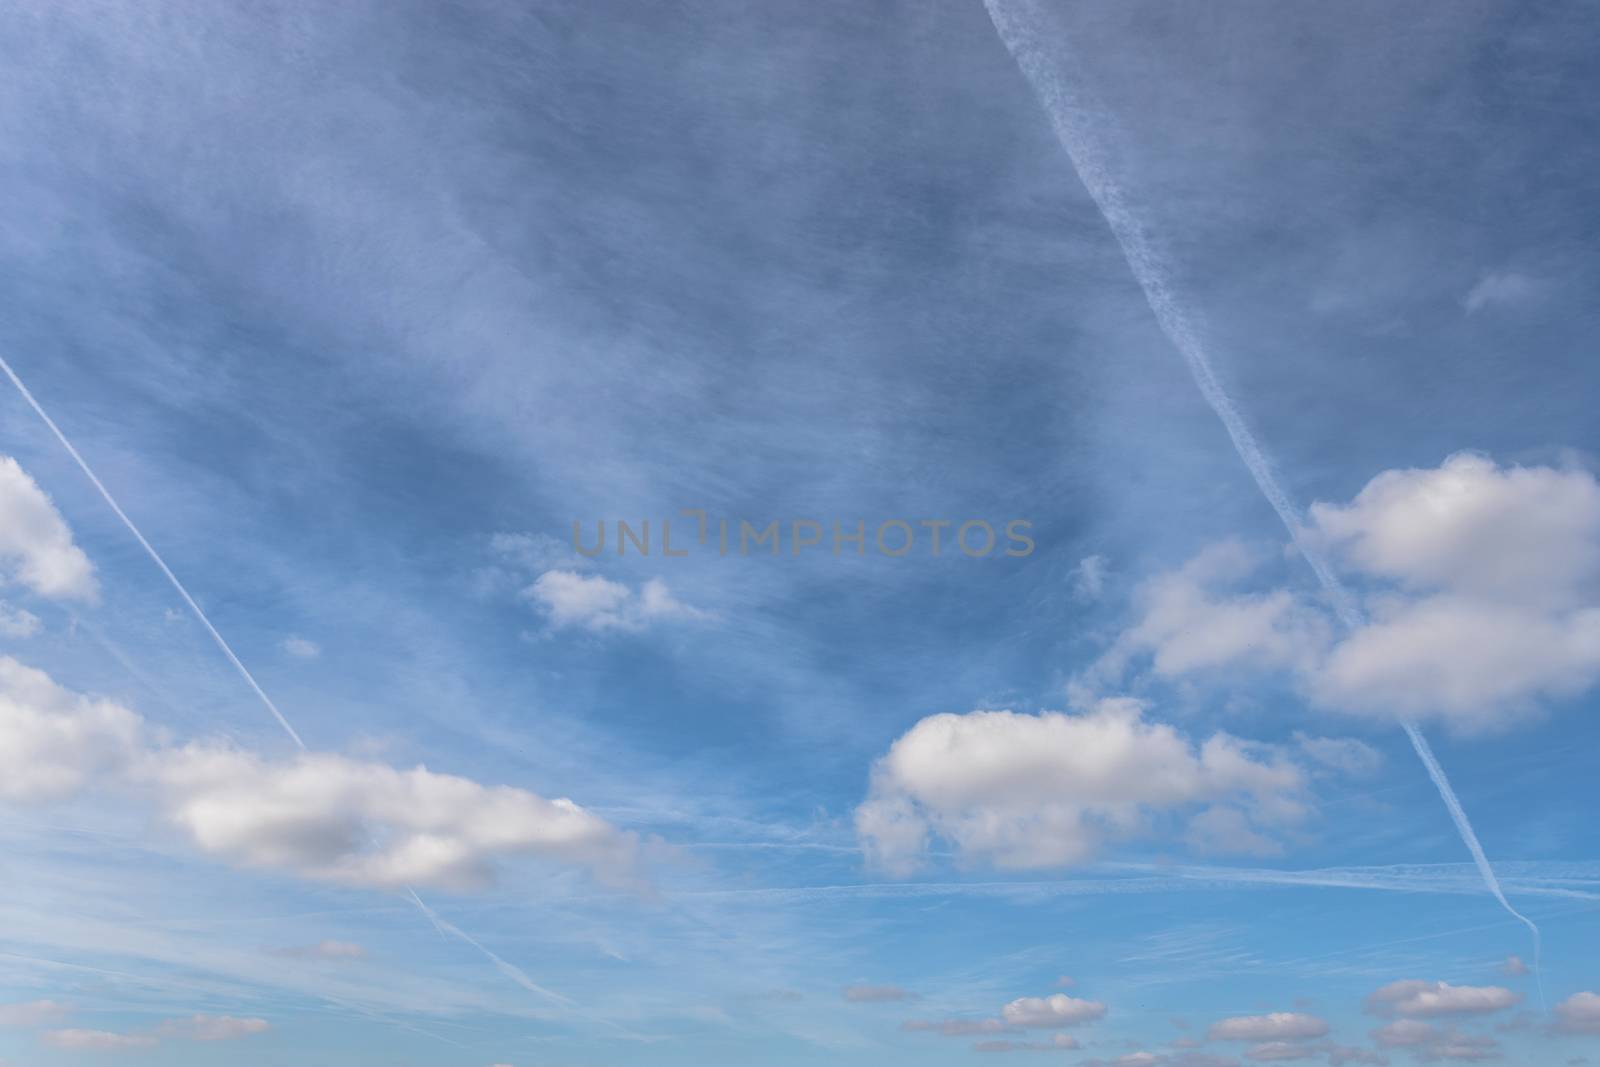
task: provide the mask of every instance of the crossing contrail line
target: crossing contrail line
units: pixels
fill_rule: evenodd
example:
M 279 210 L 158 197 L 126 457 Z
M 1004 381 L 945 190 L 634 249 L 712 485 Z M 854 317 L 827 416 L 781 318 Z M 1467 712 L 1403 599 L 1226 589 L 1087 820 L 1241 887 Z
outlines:
M 0 355 L 0 368 L 72 458 L 100 495 L 161 571 L 230 662 L 299 750 L 306 753 L 308 748 L 298 733 L 239 658 L 172 570 L 121 507 L 90 466 L 16 373 L 4 357 Z M 570 999 L 532 982 L 527 975 L 457 927 L 440 919 L 409 885 L 406 889 L 408 897 L 439 931 L 448 933 L 482 953 L 498 969 L 526 989 L 569 1007 L 574 1004 Z
M 1177 296 L 1167 256 L 1131 205 L 1113 170 L 1098 129 L 1110 123 L 1104 111 L 1085 104 L 1082 89 L 1070 94 L 1037 40 L 999 0 L 983 0 L 997 34 L 1033 90 L 1073 168 L 1113 234 L 1163 334 L 1184 359 L 1201 394 L 1222 423 L 1245 467 L 1328 595 L 1341 622 L 1352 632 L 1364 624 L 1363 614 L 1318 546 L 1308 539 L 1297 508 L 1282 487 L 1275 469 L 1215 372 L 1191 313 Z M 1415 721 L 1401 717 L 1402 728 L 1439 793 L 1488 890 L 1501 906 L 1533 933 L 1536 973 L 1543 996 L 1538 967 L 1543 942 L 1538 926 L 1511 905 L 1444 770 Z

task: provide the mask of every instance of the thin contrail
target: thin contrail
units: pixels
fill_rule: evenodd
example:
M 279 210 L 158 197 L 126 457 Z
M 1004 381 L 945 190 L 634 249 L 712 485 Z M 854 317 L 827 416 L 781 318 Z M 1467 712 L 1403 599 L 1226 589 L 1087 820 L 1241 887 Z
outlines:
M 1085 100 L 1082 88 L 1071 94 L 1033 35 L 997 0 L 983 0 L 995 30 L 1034 91 L 1074 169 L 1111 230 L 1163 333 L 1184 359 L 1202 395 L 1222 423 L 1244 465 L 1328 595 L 1342 623 L 1353 632 L 1363 624 L 1362 613 L 1319 548 L 1305 537 L 1298 510 L 1279 482 L 1272 465 L 1235 404 L 1217 378 L 1192 317 L 1173 289 L 1168 257 L 1129 204 L 1107 158 L 1107 148 L 1097 128 L 1108 122 L 1104 112 Z M 1439 792 L 1489 891 L 1505 910 L 1532 931 L 1537 975 L 1542 938 L 1537 926 L 1509 903 L 1447 775 L 1414 720 L 1401 718 L 1403 729 Z
M 32 409 L 38 415 L 113 511 L 164 575 L 238 672 L 300 751 L 307 751 L 307 747 L 298 733 L 259 684 L 174 573 L 121 507 L 74 446 L 4 358 L 0 355 L 0 367 Z M 437 929 L 448 933 L 481 952 L 501 971 L 528 990 L 550 998 L 564 1005 L 572 1006 L 569 999 L 533 983 L 526 975 L 457 927 L 440 919 L 411 888 L 406 887 L 407 895 Z
M 38 415 L 93 485 L 104 500 L 165 576 L 227 658 L 299 749 L 306 750 L 306 744 L 213 625 L 182 583 L 119 505 L 84 459 L 4 358 L 0 355 L 0 367 L 32 409 Z

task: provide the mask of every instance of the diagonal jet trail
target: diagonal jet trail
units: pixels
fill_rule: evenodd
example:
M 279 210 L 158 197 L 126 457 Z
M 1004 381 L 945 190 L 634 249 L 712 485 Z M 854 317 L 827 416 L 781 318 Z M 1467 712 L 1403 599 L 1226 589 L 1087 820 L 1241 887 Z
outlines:
M 307 747 L 298 733 L 259 684 L 167 564 L 124 511 L 74 446 L 4 358 L 0 355 L 0 368 L 32 409 L 38 415 L 113 511 L 164 575 L 238 672 L 300 751 L 307 751 Z M 439 918 L 411 888 L 407 887 L 407 895 L 437 930 L 449 934 L 481 952 L 501 971 L 524 988 L 569 1007 L 574 1003 L 570 999 L 534 983 L 521 971 L 457 927 Z
M 1244 465 L 1334 605 L 1336 613 L 1347 629 L 1356 630 L 1364 623 L 1361 611 L 1318 546 L 1308 541 L 1297 509 L 1279 482 L 1275 470 L 1233 400 L 1217 378 L 1193 317 L 1175 293 L 1169 259 L 1130 204 L 1108 160 L 1106 128 L 1111 123 L 1104 111 L 1092 105 L 1080 87 L 1071 92 L 1057 71 L 1058 57 L 1046 56 L 1039 36 L 1012 9 L 1032 4 L 983 0 L 993 26 L 1036 95 L 1074 169 L 1111 230 L 1163 333 L 1184 359 L 1202 395 L 1222 423 Z M 1502 907 L 1532 932 L 1537 976 L 1542 939 L 1538 927 L 1511 905 L 1449 780 L 1416 722 L 1402 718 L 1401 725 L 1439 793 L 1488 890 Z

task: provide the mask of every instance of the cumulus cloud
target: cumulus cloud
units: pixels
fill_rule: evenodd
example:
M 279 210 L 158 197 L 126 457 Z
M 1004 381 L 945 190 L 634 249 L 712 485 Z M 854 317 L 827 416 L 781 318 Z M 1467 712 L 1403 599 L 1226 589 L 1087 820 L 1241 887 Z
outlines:
M 1148 582 L 1139 596 L 1140 616 L 1103 657 L 1098 675 L 1117 675 L 1135 656 L 1147 656 L 1155 674 L 1172 677 L 1236 664 L 1290 671 L 1315 704 L 1364 716 L 1434 718 L 1466 732 L 1501 727 L 1544 702 L 1579 694 L 1600 679 L 1600 483 L 1587 471 L 1499 466 L 1483 455 L 1452 455 L 1438 468 L 1387 471 L 1375 478 L 1347 505 L 1313 504 L 1306 536 L 1327 551 L 1363 591 L 1367 621 L 1353 632 L 1338 634 L 1324 606 L 1282 590 L 1248 593 L 1237 588 L 1250 576 L 1251 556 L 1232 543 L 1209 548 L 1183 568 Z
M 32 1027 L 44 1025 L 62 1020 L 71 1012 L 67 1005 L 51 1000 L 37 1000 L 29 1002 L 0 1004 L 0 1027 Z
M 1107 1009 L 1102 1002 L 1074 998 L 1067 995 L 1058 993 L 1045 997 L 1025 997 L 1014 1000 L 1005 1005 L 1000 1015 L 1008 1025 L 1021 1028 L 1054 1028 L 1078 1025 L 1099 1020 L 1105 1016 Z
M 21 584 L 42 597 L 93 602 L 99 593 L 92 562 L 73 541 L 71 530 L 50 499 L 12 457 L 0 455 L 0 572 L 6 580 Z
M 1254 571 L 1260 561 L 1258 554 L 1239 542 L 1229 541 L 1210 546 L 1176 571 L 1160 575 L 1142 584 L 1136 594 L 1140 620 L 1122 635 L 1101 663 L 1101 670 L 1115 672 L 1134 655 L 1149 654 L 1155 673 L 1170 676 L 1246 661 L 1254 665 L 1295 666 L 1309 663 L 1328 639 L 1329 625 L 1320 615 L 1299 603 L 1289 592 L 1280 590 L 1261 594 L 1231 593 L 1224 591 Z
M 587 575 L 568 570 L 550 570 L 542 574 L 524 590 L 524 595 L 541 608 L 553 628 L 578 628 L 596 632 L 616 631 L 637 632 L 655 623 L 670 620 L 693 620 L 709 618 L 708 614 L 676 599 L 662 580 L 654 578 L 647 581 L 636 591 L 624 584 L 598 575 Z
M 608 882 L 629 882 L 637 853 L 637 839 L 565 798 L 550 800 L 516 787 L 492 786 L 418 766 L 409 769 L 333 754 L 305 752 L 274 760 L 230 746 L 196 742 L 177 748 L 149 741 L 141 717 L 115 703 L 72 693 L 41 672 L 0 656 L 0 798 L 31 802 L 63 799 L 99 782 L 152 792 L 161 812 L 204 852 L 244 866 L 285 870 L 312 880 L 377 887 L 426 886 L 471 890 L 492 882 L 497 861 L 518 855 L 581 866 Z
M 1208 1037 L 1214 1040 L 1230 1040 L 1263 1042 L 1292 1040 L 1323 1037 L 1329 1032 L 1329 1026 L 1324 1019 L 1304 1013 L 1280 1012 L 1263 1015 L 1232 1017 L 1218 1021 L 1208 1028 Z
M 1367 996 L 1366 1009 L 1374 1014 L 1418 1018 L 1458 1015 L 1476 1015 L 1496 1012 L 1516 1005 L 1523 999 L 1522 995 L 1506 988 L 1493 986 L 1455 986 L 1448 983 L 1417 980 L 1404 980 L 1388 984 Z
M 1531 973 L 1529 966 L 1518 956 L 1512 955 L 1506 958 L 1501 968 L 1502 973 L 1509 977 L 1522 977 Z
M 150 775 L 160 791 L 168 817 L 204 851 L 245 866 L 288 870 L 312 880 L 376 887 L 430 886 L 461 890 L 481 888 L 493 882 L 495 860 L 514 855 L 535 856 L 585 867 L 607 880 L 624 881 L 634 858 L 637 840 L 565 798 L 549 800 L 519 788 L 486 785 L 419 766 L 407 770 L 332 754 L 304 753 L 279 762 L 227 747 L 191 745 L 162 754 L 150 762 Z
M 1555 1030 L 1567 1034 L 1600 1034 L 1600 994 L 1583 990 L 1574 994 L 1559 1003 L 1553 1011 L 1556 1017 Z
M 1431 1044 L 1417 1051 L 1420 1059 L 1428 1062 L 1445 1061 L 1478 1061 L 1497 1060 L 1501 1058 L 1501 1047 L 1495 1038 L 1485 1035 L 1471 1035 L 1456 1031 L 1449 1031 Z
M 1086 713 L 982 711 L 926 717 L 899 738 L 873 768 L 868 796 L 856 813 L 856 827 L 872 864 L 900 875 L 919 867 L 932 835 L 953 843 L 963 860 L 1019 870 L 1068 865 L 1089 859 L 1105 840 L 1152 833 L 1161 821 L 1189 821 L 1192 843 L 1257 852 L 1266 832 L 1298 822 L 1307 814 L 1304 773 L 1279 751 L 1219 733 L 1196 745 L 1170 726 L 1146 721 L 1138 701 L 1105 700 Z
M 1411 1019 L 1400 1019 L 1373 1030 L 1371 1036 L 1376 1044 L 1384 1048 L 1412 1048 L 1427 1045 L 1437 1037 L 1437 1031 L 1433 1025 L 1423 1021 Z
M 53 801 L 73 795 L 91 783 L 121 774 L 142 749 L 142 723 L 138 716 L 113 702 L 85 697 L 56 685 L 48 676 L 9 657 L 0 657 L 0 799 L 29 803 Z

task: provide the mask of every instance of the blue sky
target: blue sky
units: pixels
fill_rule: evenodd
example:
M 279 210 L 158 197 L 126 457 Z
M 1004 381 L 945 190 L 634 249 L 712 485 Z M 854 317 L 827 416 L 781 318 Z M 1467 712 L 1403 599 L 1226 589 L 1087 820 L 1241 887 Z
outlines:
M 1538 1067 L 1600 1057 L 1600 837 L 1591 818 L 1600 653 L 1600 362 L 1595 361 L 1595 10 L 1586 4 L 1146 4 L 956 3 L 175 5 L 18 5 L 0 15 L 0 350 L 303 740 L 299 749 L 21 394 L 0 382 L 0 1056 L 5 1063 L 497 1065 L 970 1063 L 1000 1052 L 1127 1067 L 1496 1061 Z M 1157 271 L 1305 524 L 1295 548 L 1140 287 Z M 1495 901 L 1400 726 L 1407 716 L 1429 737 L 1510 901 L 1542 930 L 1543 948 Z M 785 531 L 778 557 L 696 545 L 687 509 Z M 652 522 L 651 556 L 574 553 L 572 522 Z M 1157 253 L 1139 272 L 1104 209 L 1108 187 Z M 1362 615 L 1348 631 L 1306 558 L 1328 563 Z M 999 531 L 998 550 L 973 559 L 948 541 L 970 519 Z M 899 519 L 919 536 L 904 558 L 878 552 L 872 531 Z M 832 553 L 832 524 L 867 527 L 866 552 Z M 792 553 L 793 521 L 811 519 L 824 544 Z M 1012 519 L 1027 520 L 1032 552 L 1004 555 Z M 920 520 L 952 520 L 938 557 Z M 687 557 L 660 554 L 663 519 Z

